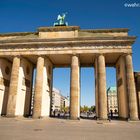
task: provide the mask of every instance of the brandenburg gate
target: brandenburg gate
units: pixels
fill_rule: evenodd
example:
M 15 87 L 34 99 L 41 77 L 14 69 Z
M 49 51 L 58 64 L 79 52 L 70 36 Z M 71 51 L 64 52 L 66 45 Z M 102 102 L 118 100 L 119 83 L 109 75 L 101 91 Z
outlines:
M 96 115 L 100 120 L 104 120 L 108 119 L 107 112 L 107 104 L 106 81 L 106 66 L 112 67 L 116 68 L 117 91 L 119 116 L 120 118 L 134 120 L 138 120 L 138 108 L 136 92 L 133 72 L 132 55 L 132 45 L 137 37 L 132 36 L 128 36 L 128 29 L 124 28 L 112 29 L 99 29 L 83 30 L 76 26 L 57 26 L 53 27 L 42 27 L 38 28 L 37 32 L 26 32 L 14 33 L 0 34 L 0 114 L 8 117 L 21 116 L 26 116 L 30 115 L 33 83 L 34 79 L 33 70 L 36 69 L 35 84 L 35 90 L 33 104 L 33 118 L 47 117 L 50 116 L 52 86 L 53 68 L 58 67 L 71 67 L 70 86 L 70 119 L 79 119 L 80 115 L 80 66 L 94 67 L 95 71 L 95 86 L 96 108 Z

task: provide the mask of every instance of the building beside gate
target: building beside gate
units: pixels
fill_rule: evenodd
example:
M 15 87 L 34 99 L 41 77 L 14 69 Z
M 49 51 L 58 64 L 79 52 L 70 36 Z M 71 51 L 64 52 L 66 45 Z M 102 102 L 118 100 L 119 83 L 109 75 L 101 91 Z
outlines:
M 107 90 L 107 102 L 108 108 L 108 112 L 109 114 L 112 110 L 112 112 L 117 114 L 118 112 L 118 106 L 117 95 L 117 91 L 116 87 L 109 87 Z
M 61 96 L 61 108 L 62 112 L 65 108 L 69 108 L 69 100 L 68 96 L 66 97 L 62 95 Z
M 69 99 L 66 97 L 62 95 L 61 91 L 55 88 L 53 88 L 52 92 L 52 96 L 51 107 L 52 111 L 56 110 L 54 111 L 60 111 L 65 107 L 69 107 Z

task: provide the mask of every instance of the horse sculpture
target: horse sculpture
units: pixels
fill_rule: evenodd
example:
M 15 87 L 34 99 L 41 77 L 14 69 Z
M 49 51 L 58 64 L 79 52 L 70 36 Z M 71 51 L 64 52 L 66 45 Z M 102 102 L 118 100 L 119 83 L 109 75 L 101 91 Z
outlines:
M 62 15 L 59 14 L 57 17 L 57 20 L 54 24 L 54 26 L 68 26 L 68 22 L 65 22 L 65 18 L 67 13 L 62 13 Z

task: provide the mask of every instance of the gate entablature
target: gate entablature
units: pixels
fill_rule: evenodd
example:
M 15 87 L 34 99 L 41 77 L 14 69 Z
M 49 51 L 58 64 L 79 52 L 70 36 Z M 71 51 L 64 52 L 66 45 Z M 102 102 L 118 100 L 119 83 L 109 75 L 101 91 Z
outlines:
M 37 32 L 28 32 L 14 33 L 0 34 L 0 56 L 3 57 L 9 57 L 10 60 L 10 56 L 21 55 L 31 60 L 36 58 L 35 62 L 33 63 L 36 63 L 37 57 L 39 55 L 45 55 L 49 57 L 54 61 L 54 64 L 59 65 L 64 65 L 59 61 L 65 60 L 65 65 L 69 65 L 70 63 L 69 57 L 73 54 L 79 54 L 83 65 L 88 65 L 87 63 L 91 64 L 93 59 L 94 59 L 94 56 L 101 53 L 105 54 L 106 58 L 106 63 L 115 63 L 116 59 L 120 56 L 125 53 L 132 53 L 132 49 L 131 46 L 134 42 L 136 38 L 136 37 L 132 36 L 128 36 L 128 29 L 124 28 L 112 29 L 92 29 L 88 30 L 82 29 L 81 30 L 79 26 L 58 26 L 54 27 L 40 27 Z M 115 58 L 115 60 L 112 59 Z M 110 62 L 113 61 L 115 62 Z

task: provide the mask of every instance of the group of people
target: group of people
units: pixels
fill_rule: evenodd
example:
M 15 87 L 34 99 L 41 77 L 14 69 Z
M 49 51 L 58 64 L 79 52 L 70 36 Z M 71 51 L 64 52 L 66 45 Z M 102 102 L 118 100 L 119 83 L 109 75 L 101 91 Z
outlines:
M 66 111 L 54 110 L 53 109 L 52 116 L 55 117 L 64 117 L 70 113 Z
M 70 113 L 69 111 L 63 111 L 57 110 L 53 110 L 51 114 L 52 114 L 53 117 L 68 117 Z M 82 112 L 80 113 L 85 115 L 83 116 L 86 116 L 88 118 L 92 117 L 91 116 L 96 119 L 96 115 L 95 111 L 94 113 L 90 111 L 85 111 L 87 112 Z M 111 109 L 108 115 L 109 120 L 113 119 L 113 117 L 117 114 L 117 110 L 116 109 L 113 113 L 113 109 L 112 111 Z

